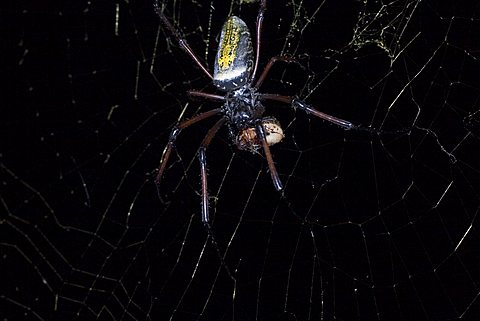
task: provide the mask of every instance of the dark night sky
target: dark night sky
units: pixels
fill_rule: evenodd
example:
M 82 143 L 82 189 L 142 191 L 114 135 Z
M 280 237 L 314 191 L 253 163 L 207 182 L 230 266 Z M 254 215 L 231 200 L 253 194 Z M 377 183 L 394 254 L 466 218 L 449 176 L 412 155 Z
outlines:
M 3 4 L 6 74 L 1 112 L 0 189 L 0 316 L 2 320 L 475 320 L 480 312 L 480 255 L 478 217 L 480 188 L 479 125 L 480 70 L 479 9 L 457 0 L 441 7 L 434 1 L 366 2 L 269 1 L 262 34 L 261 69 L 272 55 L 290 54 L 298 59 L 299 65 L 276 65 L 261 91 L 298 96 L 324 112 L 341 117 L 370 130 L 344 130 L 277 103 L 266 103 L 267 114 L 279 119 L 285 131 L 285 140 L 271 149 L 285 190 L 283 194 L 274 191 L 264 156 L 238 151 L 225 130 L 221 130 L 207 153 L 212 226 L 211 232 L 202 225 L 200 215 L 200 172 L 195 152 L 214 118 L 182 131 L 159 192 L 152 181 L 171 128 L 183 112 L 184 119 L 217 106 L 211 102 L 190 101 L 185 92 L 192 89 L 216 92 L 207 78 L 163 31 L 149 1 L 102 1 L 38 4 L 10 1 Z M 168 1 L 166 12 L 204 62 L 212 69 L 220 29 L 229 13 L 231 1 Z M 231 7 L 254 30 L 257 4 Z

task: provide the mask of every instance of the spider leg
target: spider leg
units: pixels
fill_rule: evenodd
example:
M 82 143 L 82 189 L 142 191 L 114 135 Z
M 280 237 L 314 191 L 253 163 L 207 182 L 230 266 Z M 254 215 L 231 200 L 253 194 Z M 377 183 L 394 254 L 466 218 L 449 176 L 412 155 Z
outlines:
M 299 63 L 295 58 L 287 56 L 275 56 L 269 59 L 269 61 L 262 72 L 255 85 L 254 88 L 257 89 L 260 87 L 268 74 L 270 70 L 275 63 L 280 61 L 282 62 L 291 63 L 295 63 L 299 64 Z
M 207 183 L 208 178 L 207 175 L 207 169 L 206 150 L 214 137 L 222 125 L 225 123 L 226 119 L 223 117 L 212 127 L 210 129 L 207 134 L 203 140 L 198 152 L 198 158 L 200 163 L 200 167 L 202 188 L 202 199 L 201 204 L 202 222 L 208 225 L 210 220 L 209 215 L 209 203 L 208 196 L 209 198 Z
M 213 94 L 195 90 L 188 90 L 187 93 L 190 97 L 199 97 L 207 100 L 218 101 L 225 101 L 225 97 L 220 95 Z
M 174 38 L 175 38 L 179 45 L 193 60 L 203 71 L 211 80 L 213 77 L 211 74 L 200 60 L 187 43 L 186 39 L 182 37 L 177 29 L 173 27 L 173 26 L 169 21 L 163 12 L 163 9 L 160 7 L 159 0 L 155 0 L 154 7 L 155 11 L 159 17 L 165 29 L 167 29 Z
M 256 55 L 254 69 L 252 75 L 252 80 L 256 78 L 255 77 L 257 71 L 259 60 L 260 55 L 261 39 L 261 35 L 264 16 L 264 14 L 266 10 L 267 5 L 266 4 L 266 0 L 260 0 L 260 5 L 259 10 L 257 15 L 256 30 Z
M 168 143 L 163 152 L 159 166 L 157 175 L 155 181 L 157 185 L 157 188 L 159 188 L 163 174 L 166 168 L 166 163 L 167 165 L 173 147 L 178 136 L 183 129 L 188 127 L 193 124 L 205 119 L 221 113 L 221 108 L 210 110 L 197 115 L 192 118 L 183 121 L 173 127 L 170 133 Z
M 351 129 L 355 129 L 359 128 L 359 127 L 346 120 L 324 113 L 317 110 L 312 106 L 299 99 L 295 97 L 281 95 L 271 94 L 260 94 L 260 99 L 272 100 L 290 104 L 293 108 L 297 108 L 307 113 L 315 116 L 322 119 L 330 122 L 347 130 Z
M 282 183 L 278 175 L 278 173 L 276 169 L 270 149 L 266 140 L 265 130 L 262 123 L 258 121 L 255 128 L 257 136 L 260 140 L 262 144 L 267 161 L 269 169 L 273 184 L 277 191 L 279 191 L 283 189 Z

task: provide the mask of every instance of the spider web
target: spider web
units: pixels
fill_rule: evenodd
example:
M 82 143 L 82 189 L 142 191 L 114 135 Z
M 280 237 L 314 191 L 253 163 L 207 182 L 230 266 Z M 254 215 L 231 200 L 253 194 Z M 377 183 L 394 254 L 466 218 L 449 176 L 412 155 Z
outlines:
M 7 103 L 2 105 L 1 192 L 1 265 L 0 316 L 5 320 L 472 320 L 480 314 L 480 255 L 478 221 L 480 184 L 479 129 L 479 8 L 462 1 L 348 1 L 269 1 L 263 27 L 260 71 L 272 55 L 292 55 L 300 64 L 276 65 L 262 87 L 262 92 L 296 95 L 323 112 L 351 121 L 373 131 L 344 130 L 277 103 L 266 104 L 267 114 L 279 118 L 287 137 L 271 149 L 285 189 L 283 195 L 274 190 L 264 156 L 236 150 L 225 130 L 221 130 L 207 151 L 212 228 L 209 232 L 201 223 L 199 166 L 195 154 L 205 133 L 215 120 L 204 121 L 181 132 L 159 192 L 152 181 L 170 130 L 177 120 L 215 107 L 212 102 L 190 101 L 184 93 L 190 89 L 214 91 L 207 78 L 165 33 L 155 15 L 151 1 L 104 1 L 42 5 L 10 1 L 5 2 L 6 40 L 10 49 L 5 83 Z M 228 14 L 240 15 L 254 31 L 258 3 L 251 1 L 179 1 L 163 1 L 167 15 L 211 71 L 220 29 Z

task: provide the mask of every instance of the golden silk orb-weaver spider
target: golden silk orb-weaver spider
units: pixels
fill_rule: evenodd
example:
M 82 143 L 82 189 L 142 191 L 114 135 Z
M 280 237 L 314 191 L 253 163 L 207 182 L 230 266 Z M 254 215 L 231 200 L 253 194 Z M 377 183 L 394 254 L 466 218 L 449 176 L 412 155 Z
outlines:
M 200 163 L 201 181 L 201 206 L 202 222 L 208 226 L 210 221 L 209 210 L 209 197 L 207 185 L 207 169 L 206 151 L 213 138 L 221 127 L 226 125 L 232 140 L 239 149 L 256 152 L 262 148 L 266 159 L 273 184 L 277 191 L 281 191 L 283 187 L 274 163 L 269 147 L 283 140 L 284 134 L 280 124 L 274 117 L 264 115 L 265 109 L 261 102 L 269 100 L 287 104 L 294 108 L 335 124 L 345 129 L 352 129 L 357 127 L 350 122 L 321 112 L 297 97 L 258 92 L 274 63 L 281 61 L 286 63 L 297 62 L 294 58 L 286 56 L 276 56 L 271 58 L 257 79 L 257 73 L 261 43 L 261 34 L 264 15 L 267 8 L 266 0 L 260 0 L 256 23 L 255 53 L 253 48 L 251 34 L 245 22 L 237 16 L 230 16 L 223 25 L 214 64 L 213 76 L 190 47 L 187 42 L 173 26 L 163 12 L 158 0 L 156 0 L 154 6 L 156 13 L 159 17 L 163 28 L 175 38 L 180 48 L 188 54 L 193 61 L 213 83 L 219 92 L 223 92 L 223 95 L 193 90 L 188 91 L 188 96 L 200 98 L 223 104 L 219 107 L 199 114 L 189 119 L 181 121 L 172 128 L 168 141 L 161 158 L 156 179 L 157 186 L 160 186 L 172 149 L 180 132 L 184 129 L 202 120 L 216 116 L 220 118 L 207 133 L 202 142 L 197 154 Z

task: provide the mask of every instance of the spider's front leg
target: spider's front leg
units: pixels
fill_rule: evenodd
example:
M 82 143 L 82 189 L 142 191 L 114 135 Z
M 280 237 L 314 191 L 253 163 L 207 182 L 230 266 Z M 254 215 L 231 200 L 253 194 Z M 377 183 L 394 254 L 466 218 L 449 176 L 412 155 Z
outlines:
M 273 184 L 277 191 L 282 191 L 283 187 L 282 183 L 278 175 L 269 146 L 267 142 L 265 131 L 263 123 L 261 121 L 257 122 L 255 129 L 257 136 L 261 143 L 266 157 L 269 169 Z
M 291 103 L 294 108 L 298 108 L 302 110 L 308 114 L 311 114 L 317 117 L 325 120 L 335 124 L 346 129 L 353 129 L 357 126 L 354 125 L 350 122 L 346 120 L 327 114 L 319 111 L 314 108 L 303 101 L 299 99 L 295 98 L 293 98 L 292 100 L 291 98 Z
M 217 108 L 197 115 L 190 119 L 185 120 L 173 127 L 170 133 L 168 142 L 163 152 L 159 166 L 157 175 L 155 181 L 157 185 L 157 188 L 159 188 L 167 164 L 173 148 L 177 138 L 181 131 L 186 128 L 193 124 L 205 119 L 221 113 L 221 109 Z
M 305 112 L 305 113 L 313 115 L 321 119 L 325 120 L 343 128 L 347 130 L 354 129 L 359 129 L 361 128 L 348 121 L 325 113 L 319 111 L 312 106 L 308 104 L 302 100 L 295 97 L 273 94 L 259 94 L 260 100 L 269 100 L 278 101 L 283 103 L 290 104 L 292 108 L 297 108 Z
M 202 221 L 204 224 L 208 225 L 210 221 L 209 212 L 209 204 L 208 197 L 209 199 L 208 188 L 207 167 L 206 150 L 214 137 L 220 128 L 225 122 L 225 118 L 221 118 L 208 132 L 203 141 L 198 151 L 198 158 L 200 163 L 200 167 L 202 188 L 202 199 L 201 203 Z

